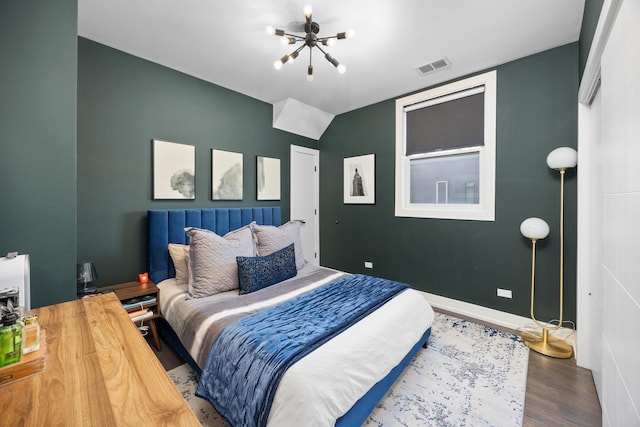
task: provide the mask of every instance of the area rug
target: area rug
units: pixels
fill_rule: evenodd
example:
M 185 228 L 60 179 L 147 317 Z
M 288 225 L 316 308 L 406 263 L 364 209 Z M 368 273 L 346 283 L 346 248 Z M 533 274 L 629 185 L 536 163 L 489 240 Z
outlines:
M 501 331 L 440 313 L 436 313 L 428 348 L 420 350 L 414 359 L 370 415 L 364 426 L 392 427 L 397 426 L 522 426 L 529 350 L 518 337 Z M 198 376 L 185 364 L 167 372 L 203 425 L 209 427 L 229 427 L 216 412 L 208 402 L 194 395 Z

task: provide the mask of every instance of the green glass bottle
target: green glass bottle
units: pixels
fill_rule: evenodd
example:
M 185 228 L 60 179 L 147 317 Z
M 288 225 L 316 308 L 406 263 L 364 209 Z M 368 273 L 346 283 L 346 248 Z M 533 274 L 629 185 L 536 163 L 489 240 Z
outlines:
M 20 316 L 16 313 L 8 313 L 1 319 L 0 334 L 0 367 L 5 366 L 20 361 L 22 353 L 22 325 L 18 320 Z

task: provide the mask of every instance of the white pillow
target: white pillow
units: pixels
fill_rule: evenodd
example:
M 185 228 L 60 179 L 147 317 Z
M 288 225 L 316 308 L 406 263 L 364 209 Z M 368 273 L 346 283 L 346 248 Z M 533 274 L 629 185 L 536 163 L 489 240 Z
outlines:
M 257 255 L 261 256 L 265 256 L 284 248 L 293 243 L 295 252 L 296 264 L 297 271 L 305 266 L 307 262 L 304 257 L 302 249 L 300 234 L 300 227 L 301 221 L 293 220 L 284 224 L 279 227 L 251 224 L 250 226 L 256 238 Z
M 195 228 L 186 228 L 185 232 L 190 238 L 188 294 L 190 298 L 199 298 L 238 288 L 238 278 L 236 256 L 243 256 L 248 257 L 255 256 L 252 232 L 248 225 L 239 229 L 229 232 L 223 238 L 212 231 Z
M 188 262 L 190 246 L 188 245 L 170 243 L 168 246 L 169 253 L 174 265 L 176 274 L 175 278 L 178 285 L 187 285 L 189 281 L 189 267 Z

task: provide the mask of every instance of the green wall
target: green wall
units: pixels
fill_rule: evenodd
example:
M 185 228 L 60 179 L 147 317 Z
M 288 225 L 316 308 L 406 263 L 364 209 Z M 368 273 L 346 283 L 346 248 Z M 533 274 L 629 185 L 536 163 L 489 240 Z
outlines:
M 24 1 L 0 1 L 0 174 L 2 206 L 0 210 L 0 254 L 4 255 L 11 250 L 29 254 L 31 265 L 31 300 L 33 308 L 75 298 L 76 288 L 76 112 L 77 50 L 77 0 L 59 0 L 54 2 Z
M 498 150 L 497 215 L 494 223 L 400 218 L 393 217 L 394 100 L 390 100 L 336 117 L 320 143 L 271 128 L 271 106 L 138 58 L 77 37 L 77 1 L 59 0 L 55 4 L 30 1 L 0 2 L 0 178 L 5 184 L 0 191 L 0 255 L 10 251 L 31 254 L 32 306 L 41 306 L 75 298 L 75 261 L 87 259 L 95 260 L 103 285 L 131 279 L 146 266 L 144 217 L 146 209 L 266 205 L 274 202 L 255 202 L 255 155 L 264 155 L 282 158 L 282 207 L 285 220 L 289 209 L 289 144 L 321 148 L 321 241 L 323 264 L 357 272 L 369 272 L 410 282 L 419 289 L 527 316 L 528 308 L 529 243 L 518 232 L 520 220 L 533 215 L 547 219 L 553 233 L 539 245 L 537 277 L 540 291 L 537 304 L 542 318 L 554 317 L 557 309 L 557 209 L 558 175 L 546 169 L 545 155 L 556 146 L 576 144 L 576 98 L 578 73 L 582 71 L 603 1 L 587 0 L 579 48 L 572 44 L 498 67 Z M 151 201 L 151 141 L 153 137 L 197 146 L 197 197 L 195 201 Z M 210 148 L 245 152 L 245 197 L 243 202 L 210 202 Z M 377 153 L 377 204 L 373 206 L 342 205 L 342 157 Z M 575 172 L 571 172 L 567 184 L 566 317 L 575 318 Z M 497 299 L 494 289 L 498 286 L 514 290 L 514 300 Z M 374 271 L 362 269 L 363 260 L 374 261 Z M 79 144 L 76 152 L 76 120 Z
M 232 207 L 243 206 L 281 206 L 284 220 L 289 218 L 289 153 L 291 144 L 317 148 L 317 141 L 273 129 L 271 105 L 79 37 L 78 77 L 78 260 L 91 260 L 95 262 L 99 277 L 98 286 L 136 279 L 138 273 L 146 270 L 146 213 L 147 209 Z M 196 146 L 196 200 L 152 201 L 152 139 L 159 139 Z M 211 148 L 244 153 L 244 201 L 211 201 Z M 256 202 L 256 159 L 257 155 L 281 158 L 282 200 Z
M 420 290 L 528 317 L 530 300 L 530 241 L 520 236 L 519 225 L 525 218 L 535 216 L 543 218 L 550 224 L 551 232 L 548 238 L 538 243 L 536 313 L 543 321 L 557 318 L 558 309 L 559 243 L 559 174 L 546 166 L 546 155 L 558 146 L 577 146 L 578 44 L 574 43 L 496 67 L 497 71 L 497 138 L 496 221 L 490 222 L 406 218 L 394 217 L 395 100 L 389 100 L 336 117 L 321 139 L 321 261 L 323 265 L 353 272 L 367 273 L 407 282 Z M 376 153 L 376 205 L 344 205 L 342 199 L 342 179 L 343 157 Z M 565 296 L 565 319 L 575 320 L 576 307 L 576 173 L 569 171 L 566 185 Z M 513 299 L 497 298 L 497 287 L 513 290 Z M 364 261 L 373 261 L 374 270 L 364 269 Z

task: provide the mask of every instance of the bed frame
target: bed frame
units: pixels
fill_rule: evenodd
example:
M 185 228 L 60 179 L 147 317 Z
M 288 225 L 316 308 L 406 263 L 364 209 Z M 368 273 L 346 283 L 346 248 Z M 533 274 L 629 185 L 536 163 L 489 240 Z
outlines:
M 150 280 L 156 283 L 171 277 L 175 277 L 175 269 L 168 251 L 168 243 L 188 244 L 188 239 L 184 231 L 184 227 L 196 227 L 210 230 L 221 236 L 225 235 L 230 231 L 237 229 L 254 221 L 260 225 L 281 225 L 281 214 L 280 207 L 266 207 L 262 208 L 235 208 L 231 209 L 215 208 L 208 209 L 164 210 L 150 210 L 147 215 L 148 235 L 148 268 Z
M 222 235 L 255 221 L 261 225 L 272 225 L 279 226 L 281 222 L 281 207 L 261 207 L 259 208 L 223 208 L 174 210 L 150 210 L 147 215 L 148 235 L 148 269 L 151 281 L 158 283 L 170 277 L 175 277 L 175 270 L 168 251 L 168 243 L 186 244 L 188 240 L 184 231 L 184 227 L 195 227 L 207 229 Z M 431 327 L 424 334 L 422 338 L 390 373 L 371 388 L 347 413 L 337 420 L 336 427 L 359 426 L 367 420 L 368 416 L 416 354 L 427 342 L 431 332 Z M 163 337 L 197 373 L 201 374 L 201 369 L 182 345 L 173 331 L 167 323 L 162 320 L 160 330 Z

